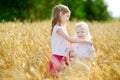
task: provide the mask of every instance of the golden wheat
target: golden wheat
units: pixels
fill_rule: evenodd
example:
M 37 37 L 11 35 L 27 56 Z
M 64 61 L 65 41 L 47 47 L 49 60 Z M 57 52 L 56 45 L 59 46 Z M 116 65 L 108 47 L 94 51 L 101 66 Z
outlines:
M 50 42 L 51 38 L 51 36 L 50 31 L 51 27 L 49 19 L 48 21 L 22 22 L 17 21 L 15 22 L 4 22 L 0 23 L 0 80 L 53 80 L 53 78 L 49 75 L 47 70 L 48 66 L 49 58 L 51 54 Z M 80 62 L 71 63 L 71 66 L 70 66 L 62 72 L 60 74 L 58 79 L 56 80 L 86 80 L 90 77 L 90 80 L 120 80 L 120 21 L 118 20 L 112 20 L 114 21 L 104 22 L 86 22 L 88 23 L 90 27 L 90 31 L 93 37 L 93 41 L 96 51 L 97 56 L 91 64 L 91 71 L 89 76 L 84 72 L 85 66 Z M 72 36 L 74 35 L 74 26 L 77 21 L 72 21 L 67 24 L 68 33 Z

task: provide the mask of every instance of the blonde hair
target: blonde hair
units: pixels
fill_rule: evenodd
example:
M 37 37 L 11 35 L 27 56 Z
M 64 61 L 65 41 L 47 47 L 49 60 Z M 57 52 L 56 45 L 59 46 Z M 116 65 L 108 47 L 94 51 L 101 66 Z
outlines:
M 88 24 L 84 22 L 78 22 L 75 26 L 75 32 L 78 27 L 85 29 L 87 33 L 86 39 L 89 40 L 93 39 L 92 38 L 91 34 L 90 33 Z
M 60 15 L 60 11 L 61 12 L 64 14 L 68 12 L 71 13 L 68 7 L 64 5 L 60 4 L 58 5 L 57 5 L 53 8 L 52 19 L 52 25 L 51 34 L 52 32 L 54 27 L 57 22 L 60 23 L 61 23 L 60 17 L 59 13 Z

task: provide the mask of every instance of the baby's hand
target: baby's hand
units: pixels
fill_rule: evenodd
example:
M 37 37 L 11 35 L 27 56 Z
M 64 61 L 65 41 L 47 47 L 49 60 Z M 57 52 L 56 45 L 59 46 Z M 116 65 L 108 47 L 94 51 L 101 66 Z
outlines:
M 91 58 L 93 58 L 93 60 L 96 56 L 96 55 L 95 51 L 91 51 L 90 54 Z
M 71 47 L 67 47 L 65 50 L 66 53 L 70 53 L 74 51 L 73 50 Z
M 74 58 L 75 56 L 76 55 L 72 52 L 70 52 L 69 55 L 70 58 Z
M 70 52 L 70 48 L 68 46 L 65 50 L 66 53 L 68 54 Z

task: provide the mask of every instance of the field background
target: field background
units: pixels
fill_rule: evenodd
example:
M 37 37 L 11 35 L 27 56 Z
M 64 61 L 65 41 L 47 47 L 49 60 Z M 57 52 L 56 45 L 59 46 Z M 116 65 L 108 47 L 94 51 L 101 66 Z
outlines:
M 50 33 L 51 27 L 50 22 L 51 21 L 48 20 L 44 21 L 36 21 L 32 22 L 26 21 L 22 22 L 18 21 L 10 22 L 4 22 L 0 23 L 0 80 L 53 80 L 53 78 L 48 74 L 47 69 L 49 60 L 51 53 L 50 43 L 51 37 Z M 86 22 L 88 23 L 90 27 L 90 31 L 93 37 L 93 41 L 96 51 L 97 56 L 95 59 L 91 64 L 92 64 L 91 68 L 91 72 L 89 76 L 90 80 L 120 80 L 120 20 L 111 20 L 113 21 L 103 22 Z M 55 80 L 87 80 L 87 76 L 85 72 L 81 72 L 84 68 L 84 64 L 83 66 L 80 61 L 76 63 L 72 63 L 70 67 L 68 67 L 65 71 L 61 72 L 59 78 Z M 72 36 L 74 31 L 74 26 L 77 21 L 72 21 L 67 24 L 68 33 Z

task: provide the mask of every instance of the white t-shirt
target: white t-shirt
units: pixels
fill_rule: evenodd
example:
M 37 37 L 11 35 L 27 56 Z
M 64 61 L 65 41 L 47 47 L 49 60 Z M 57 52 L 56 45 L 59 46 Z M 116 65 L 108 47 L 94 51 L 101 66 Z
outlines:
M 56 33 L 58 29 L 62 29 L 65 34 L 68 35 L 66 29 L 63 27 L 57 24 L 56 24 L 53 29 L 52 35 L 51 46 L 52 50 L 52 54 L 61 55 L 62 56 L 66 56 L 67 54 L 65 51 L 65 50 L 68 46 L 69 45 L 68 41 L 67 41 L 59 35 Z
M 74 51 L 74 54 L 80 58 L 91 58 L 92 56 L 90 53 L 95 50 L 93 45 L 82 43 L 75 43 L 71 45 L 73 46 L 72 47 Z

